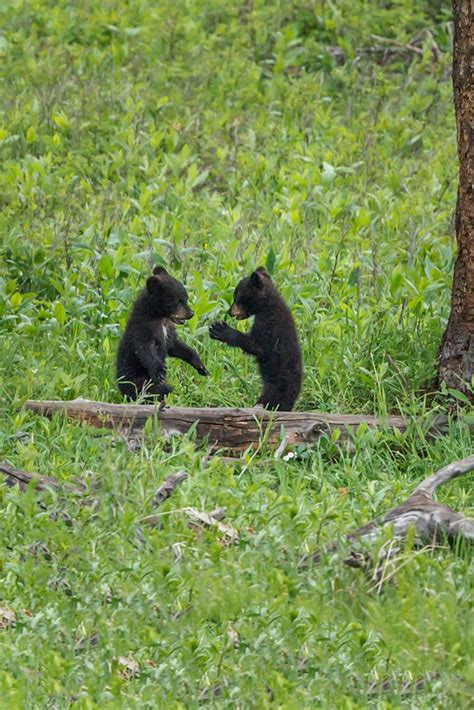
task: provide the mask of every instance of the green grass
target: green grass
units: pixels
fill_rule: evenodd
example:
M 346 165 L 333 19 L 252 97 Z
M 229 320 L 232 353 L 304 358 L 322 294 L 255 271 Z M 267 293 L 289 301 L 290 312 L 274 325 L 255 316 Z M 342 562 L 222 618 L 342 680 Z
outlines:
M 22 411 L 26 398 L 84 398 L 120 401 L 114 381 L 114 352 L 132 302 L 152 264 L 163 263 L 186 283 L 196 315 L 180 332 L 198 349 L 212 376 L 205 381 L 176 360 L 169 367 L 173 405 L 252 405 L 260 384 L 252 359 L 208 339 L 207 324 L 223 314 L 238 278 L 265 263 L 295 313 L 304 349 L 305 382 L 298 408 L 348 412 L 423 414 L 435 374 L 437 349 L 447 320 L 454 250 L 453 217 L 457 184 L 456 140 L 450 75 L 451 32 L 448 2 L 341 0 L 333 2 L 202 2 L 4 0 L 0 8 L 0 317 L 2 323 L 0 373 L 4 410 L 0 455 L 16 466 L 62 479 L 86 478 L 100 505 L 84 507 L 76 497 L 0 489 L 0 606 L 15 610 L 17 627 L 0 631 L 0 707 L 196 707 L 201 690 L 222 685 L 221 695 L 207 701 L 217 707 L 468 708 L 474 677 L 470 615 L 472 603 L 472 554 L 465 549 L 403 554 L 395 583 L 377 597 L 366 579 L 334 557 L 302 574 L 296 569 L 300 555 L 401 502 L 425 475 L 473 449 L 467 429 L 454 423 L 448 436 L 429 441 L 415 425 L 404 435 L 359 430 L 352 454 L 326 439 L 291 462 L 273 461 L 264 450 L 241 470 L 214 460 L 206 464 L 192 437 L 164 442 L 151 429 L 144 448 L 134 455 L 110 432 L 95 431 L 58 418 L 50 422 Z M 428 27 L 442 54 L 434 63 L 428 37 L 421 57 L 381 64 L 357 56 L 357 48 L 374 45 L 373 33 L 404 43 Z M 242 532 L 239 546 L 224 548 L 215 529 L 197 537 L 186 525 L 185 506 L 206 510 L 227 505 L 229 521 Z M 142 525 L 157 487 L 167 474 L 184 468 L 192 475 L 160 510 L 162 525 L 154 531 Z M 469 478 L 442 489 L 440 497 L 458 510 L 473 511 Z M 403 681 L 438 672 L 416 696 L 401 696 Z M 124 680 L 118 660 L 123 655 L 140 663 L 139 678 Z M 394 683 L 383 695 L 367 695 L 371 682 L 389 677 Z M 328 47 L 344 48 L 348 62 L 336 65 Z M 170 546 L 183 542 L 183 560 L 177 563 Z M 431 407 L 444 407 L 442 394 Z M 229 628 L 240 635 L 235 647 Z

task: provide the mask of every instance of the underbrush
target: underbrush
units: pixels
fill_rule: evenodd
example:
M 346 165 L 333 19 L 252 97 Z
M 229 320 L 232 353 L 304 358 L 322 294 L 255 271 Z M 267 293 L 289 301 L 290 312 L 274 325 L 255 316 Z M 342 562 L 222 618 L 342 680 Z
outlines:
M 141 450 L 132 455 L 122 438 L 56 418 L 50 422 L 22 411 L 26 398 L 120 400 L 114 380 L 114 354 L 131 304 L 153 264 L 161 263 L 186 283 L 195 317 L 179 331 L 199 352 L 212 376 L 205 380 L 181 362 L 169 361 L 169 381 L 176 387 L 170 405 L 252 406 L 260 387 L 254 361 L 209 339 L 208 323 L 223 316 L 239 278 L 263 263 L 295 314 L 303 349 L 306 376 L 297 409 L 416 416 L 444 410 L 444 394 L 431 399 L 439 343 L 448 317 L 453 257 L 453 216 L 457 183 L 456 143 L 451 81 L 451 29 L 448 2 L 253 2 L 97 2 L 77 3 L 6 0 L 0 10 L 0 234 L 1 385 L 3 396 L 2 457 L 16 466 L 64 480 L 83 478 L 100 504 L 86 507 L 73 495 L 0 489 L 0 607 L 15 611 L 17 626 L 0 629 L 0 691 L 4 707 L 193 707 L 205 702 L 218 707 L 468 707 L 472 691 L 472 561 L 469 549 L 406 550 L 398 561 L 397 580 L 377 596 L 364 576 L 342 565 L 343 552 L 302 573 L 296 566 L 302 554 L 345 533 L 400 502 L 425 475 L 473 449 L 466 427 L 453 423 L 449 434 L 432 441 L 414 423 L 407 433 L 357 431 L 354 451 L 341 450 L 335 437 L 298 452 L 297 459 L 275 461 L 266 448 L 237 467 L 206 457 L 191 436 L 165 442 L 151 429 Z M 226 505 L 228 521 L 241 532 L 239 545 L 224 547 L 215 528 L 195 536 L 182 509 L 210 510 Z M 192 475 L 160 510 L 160 525 L 152 530 L 143 524 L 156 489 L 168 473 L 183 469 Z M 456 510 L 472 511 L 471 485 L 463 480 L 441 490 L 444 497 Z M 414 40 L 420 51 L 374 57 L 359 50 L 384 44 L 390 49 Z M 179 542 L 182 560 L 172 550 Z

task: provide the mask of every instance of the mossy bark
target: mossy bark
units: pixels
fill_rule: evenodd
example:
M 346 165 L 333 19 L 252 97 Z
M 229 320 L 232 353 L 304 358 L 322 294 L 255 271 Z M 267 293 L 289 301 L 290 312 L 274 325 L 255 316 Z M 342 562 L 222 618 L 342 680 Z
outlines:
M 473 0 L 453 0 L 454 34 L 453 73 L 454 98 L 456 117 L 459 165 L 459 182 L 456 211 L 456 236 L 458 248 L 454 271 L 450 317 L 442 341 L 439 354 L 438 379 L 449 386 L 462 391 L 472 397 L 471 383 L 474 371 L 474 4 Z

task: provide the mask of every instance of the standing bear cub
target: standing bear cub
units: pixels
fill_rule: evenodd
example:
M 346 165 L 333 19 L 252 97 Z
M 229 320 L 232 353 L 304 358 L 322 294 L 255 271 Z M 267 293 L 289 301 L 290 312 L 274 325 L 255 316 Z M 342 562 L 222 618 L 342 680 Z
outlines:
M 165 382 L 167 356 L 179 358 L 188 363 L 204 376 L 209 374 L 196 351 L 178 339 L 174 324 L 180 324 L 192 317 L 194 312 L 188 307 L 188 297 L 185 287 L 168 273 L 164 267 L 156 266 L 142 291 L 135 302 L 119 345 L 117 359 L 117 376 L 119 389 L 123 395 L 133 400 L 143 395 L 147 398 L 157 397 L 162 399 L 174 389 Z
M 210 336 L 231 346 L 240 348 L 245 352 L 256 357 L 263 382 L 263 389 L 257 403 L 271 409 L 278 408 L 282 411 L 291 411 L 300 393 L 302 378 L 302 357 L 295 325 L 290 311 L 275 287 L 268 273 L 262 266 L 247 277 L 241 280 L 234 291 L 234 301 L 228 313 L 240 320 L 255 315 L 255 320 L 249 333 L 242 333 L 222 322 L 213 323 L 210 327 Z

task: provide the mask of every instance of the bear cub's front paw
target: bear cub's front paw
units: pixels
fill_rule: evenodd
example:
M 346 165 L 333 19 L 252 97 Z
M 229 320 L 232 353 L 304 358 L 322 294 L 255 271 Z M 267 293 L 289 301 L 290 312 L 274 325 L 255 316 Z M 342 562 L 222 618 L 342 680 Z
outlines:
M 231 337 L 232 333 L 232 329 L 228 325 L 223 322 L 216 322 L 211 325 L 209 329 L 210 337 L 213 339 L 219 340 L 223 342 L 228 342 Z
M 158 370 L 154 378 L 154 382 L 159 385 L 165 384 L 167 368 L 166 370 L 166 365 L 165 364 L 165 366 Z

